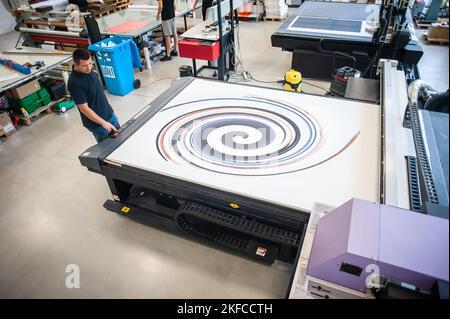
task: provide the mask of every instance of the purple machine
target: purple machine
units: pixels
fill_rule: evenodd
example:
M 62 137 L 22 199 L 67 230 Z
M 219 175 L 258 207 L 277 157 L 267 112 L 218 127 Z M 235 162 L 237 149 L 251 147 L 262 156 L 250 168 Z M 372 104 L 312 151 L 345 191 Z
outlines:
M 422 289 L 429 289 L 438 280 L 449 281 L 449 224 L 448 220 L 393 207 L 356 199 L 352 199 L 320 219 L 315 234 L 307 272 L 309 276 L 317 278 L 359 291 L 366 291 L 366 281 L 369 275 L 374 272 L 387 279 L 395 280 L 407 283 Z

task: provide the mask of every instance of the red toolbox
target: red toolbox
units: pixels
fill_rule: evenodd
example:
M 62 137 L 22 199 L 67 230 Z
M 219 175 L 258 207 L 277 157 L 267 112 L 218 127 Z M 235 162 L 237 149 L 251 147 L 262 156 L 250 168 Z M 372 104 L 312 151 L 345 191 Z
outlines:
M 220 53 L 220 42 L 218 41 L 213 42 L 201 40 L 187 39 L 182 39 L 178 44 L 180 57 L 195 59 L 214 61 L 219 57 Z

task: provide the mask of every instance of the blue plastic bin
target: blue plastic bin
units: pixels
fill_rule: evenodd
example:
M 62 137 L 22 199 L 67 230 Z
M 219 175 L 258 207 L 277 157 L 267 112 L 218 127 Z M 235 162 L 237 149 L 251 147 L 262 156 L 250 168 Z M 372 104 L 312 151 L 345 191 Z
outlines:
M 131 39 L 119 37 L 111 37 L 96 43 L 89 46 L 88 49 L 95 52 L 107 89 L 111 94 L 123 96 L 127 94 L 133 90 L 134 74 L 130 43 Z M 111 41 L 117 44 L 115 46 L 107 47 L 102 47 L 101 43 L 107 44 Z

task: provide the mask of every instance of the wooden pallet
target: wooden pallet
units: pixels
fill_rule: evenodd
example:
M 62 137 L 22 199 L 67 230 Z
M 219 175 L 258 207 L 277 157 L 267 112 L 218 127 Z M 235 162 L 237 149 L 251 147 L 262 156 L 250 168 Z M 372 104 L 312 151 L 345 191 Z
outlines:
M 265 20 L 263 21 L 282 21 L 286 19 L 288 15 L 286 13 L 284 16 L 278 17 L 265 16 L 263 19 Z
M 115 2 L 117 6 L 119 6 L 125 4 L 129 4 L 127 5 L 131 4 L 130 1 L 130 0 L 116 0 L 116 2 Z
M 420 29 L 426 29 L 432 24 L 430 23 L 418 23 L 416 20 L 415 25 L 416 27 Z
M 20 115 L 19 118 L 22 123 L 27 126 L 30 126 L 35 119 L 45 112 L 47 114 L 53 113 L 52 109 L 51 109 L 53 105 L 66 99 L 65 95 L 64 97 L 56 101 L 51 101 L 48 105 L 40 107 L 33 112 L 27 116 Z
M 98 12 L 94 12 L 94 16 L 97 17 L 101 17 L 106 16 L 113 13 L 121 11 L 127 8 L 128 8 L 129 4 L 121 4 L 123 5 L 115 6 L 112 8 L 107 10 L 103 10 Z
M 430 38 L 426 35 L 424 35 L 425 39 L 428 43 L 434 43 L 442 45 L 449 45 L 449 39 L 441 38 Z
M 88 7 L 90 11 L 97 11 L 110 7 L 115 6 L 115 1 L 113 0 L 107 0 L 102 3 L 89 3 Z
M 40 114 L 44 112 L 48 114 L 51 113 L 52 113 L 51 106 L 51 102 L 49 105 L 43 106 L 37 109 L 28 116 L 19 116 L 20 120 L 24 125 L 29 126 L 32 124 L 32 119 L 37 118 Z

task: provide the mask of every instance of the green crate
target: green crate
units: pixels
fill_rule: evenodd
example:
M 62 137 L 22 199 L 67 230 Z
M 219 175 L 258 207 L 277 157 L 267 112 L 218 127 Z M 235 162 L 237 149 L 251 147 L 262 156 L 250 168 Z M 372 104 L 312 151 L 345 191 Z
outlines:
M 26 111 L 30 114 L 43 105 L 41 105 L 41 100 L 39 100 L 35 102 L 30 105 L 29 105 L 26 107 L 24 107 Z
M 45 88 L 41 88 L 41 89 L 37 91 L 37 95 L 38 94 L 40 98 L 44 98 L 45 97 L 50 96 L 50 95 L 46 89 Z
M 42 106 L 44 106 L 48 105 L 51 101 L 51 100 L 50 96 L 46 97 L 45 97 L 40 100 Z
M 31 94 L 22 99 L 10 99 L 11 105 L 15 111 L 20 112 L 20 108 L 24 107 L 25 108 L 26 108 L 37 101 L 41 100 L 37 92 L 35 92 Z
M 37 92 L 41 100 L 41 105 L 44 106 L 48 105 L 51 101 L 51 97 L 48 91 L 44 88 L 42 88 Z

